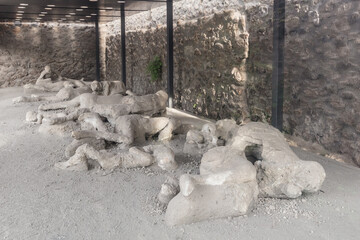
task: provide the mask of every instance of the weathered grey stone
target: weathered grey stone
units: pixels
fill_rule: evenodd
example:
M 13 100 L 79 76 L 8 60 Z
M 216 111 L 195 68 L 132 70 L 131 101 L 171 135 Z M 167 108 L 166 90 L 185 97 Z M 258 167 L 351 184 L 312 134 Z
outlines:
M 219 141 L 218 143 L 218 138 L 216 134 L 216 128 L 215 124 L 209 123 L 203 125 L 201 131 L 192 129 L 187 132 L 186 137 L 186 141 L 184 145 L 183 152 L 192 155 L 202 155 L 208 150 L 217 146 L 218 146 Z
M 123 82 L 121 81 L 103 81 L 101 82 L 97 81 L 93 81 L 91 84 L 91 88 L 93 92 L 98 93 L 96 94 L 107 96 L 117 94 L 125 94 L 126 90 L 126 88 Z
M 216 122 L 216 136 L 217 136 L 222 139 L 226 141 L 225 142 L 231 139 L 236 133 L 238 129 L 238 126 L 234 120 L 230 119 L 223 119 L 225 120 L 220 120 Z
M 66 110 L 56 112 L 50 111 L 43 111 L 39 110 L 38 113 L 38 124 L 47 123 L 45 124 L 52 125 L 64 123 L 68 121 L 75 121 L 81 116 L 85 113 L 89 112 L 89 110 L 85 108 L 76 108 L 78 109 L 70 108 L 64 109 Z
M 167 177 L 166 181 L 161 185 L 161 189 L 158 195 L 158 199 L 160 203 L 164 206 L 167 206 L 170 201 L 178 194 L 180 190 L 178 180 L 173 177 Z
M 55 164 L 55 168 L 66 170 L 77 171 L 83 171 L 89 169 L 83 167 L 84 165 L 89 166 L 88 159 L 91 159 L 97 161 L 103 169 L 114 169 L 118 167 L 130 168 L 139 167 L 145 167 L 150 165 L 154 162 L 154 158 L 150 154 L 143 151 L 138 148 L 134 147 L 131 148 L 127 151 L 116 153 L 112 152 L 108 152 L 105 150 L 98 151 L 93 147 L 87 144 L 78 147 L 75 153 L 68 161 L 64 162 L 59 162 Z M 80 165 L 80 168 L 77 166 Z
M 204 143 L 204 137 L 201 133 L 200 131 L 196 130 L 189 130 L 186 135 L 186 143 L 193 144 L 200 144 Z
M 74 88 L 70 86 L 71 87 L 65 87 L 59 90 L 59 91 L 55 96 L 41 95 L 37 95 L 33 94 L 29 97 L 23 96 L 18 97 L 13 99 L 13 103 L 30 102 L 46 101 L 51 102 L 63 101 L 70 100 L 84 93 L 90 93 L 91 91 L 90 87 L 86 86 L 77 88 Z
M 171 226 L 191 223 L 209 219 L 245 215 L 257 201 L 258 189 L 256 179 L 256 169 L 245 157 L 245 153 L 229 147 L 218 147 L 208 151 L 202 158 L 200 168 L 200 175 L 182 175 L 180 179 L 180 193 L 173 198 L 168 205 L 165 217 L 166 223 Z
M 26 113 L 26 121 L 29 122 L 37 122 L 38 118 L 37 117 L 37 112 L 33 111 L 30 111 Z
M 110 132 L 105 129 L 91 130 L 85 130 L 73 132 L 72 135 L 75 139 L 90 138 L 96 138 L 118 143 L 128 146 L 134 143 L 142 143 L 146 141 L 146 136 L 150 137 L 158 133 L 162 136 L 162 140 L 167 140 L 171 138 L 172 134 L 173 126 L 170 119 L 165 117 L 148 118 L 141 115 L 132 114 L 134 115 L 127 115 L 118 117 L 113 123 L 114 124 L 115 132 Z M 165 131 L 169 136 L 167 137 L 161 133 Z M 170 128 L 170 131 L 167 129 Z
M 169 165 L 163 163 L 170 163 L 168 151 L 164 154 L 153 154 L 146 152 L 143 148 L 133 147 L 129 148 L 131 149 L 116 152 L 112 151 L 102 150 L 99 151 L 93 147 L 88 144 L 85 144 L 78 147 L 74 155 L 67 161 L 63 162 L 59 162 L 55 164 L 55 168 L 66 170 L 77 171 L 81 171 L 88 170 L 88 167 L 83 167 L 89 165 L 88 159 L 96 161 L 104 169 L 126 168 L 146 167 L 149 166 L 155 162 L 157 162 L 159 166 L 166 167 L 170 165 L 171 169 L 165 169 L 168 170 L 173 170 L 174 164 Z M 146 148 L 149 149 L 150 147 Z
M 191 223 L 208 219 L 242 215 L 247 213 L 256 201 L 258 194 L 263 197 L 290 198 L 296 198 L 305 193 L 313 193 L 319 191 L 326 175 L 322 166 L 316 162 L 300 160 L 290 148 L 282 134 L 276 129 L 269 125 L 262 123 L 248 123 L 242 126 L 236 126 L 232 121 L 227 120 L 216 123 L 223 136 L 229 136 L 230 131 L 234 136 L 227 138 L 227 146 L 213 148 L 204 154 L 200 166 L 200 175 L 181 175 L 180 180 L 180 193 L 169 202 L 165 218 L 168 225 L 177 225 Z
M 175 160 L 175 155 L 173 151 L 169 148 L 163 145 L 149 145 L 143 148 L 146 152 L 150 153 L 154 156 L 155 160 L 160 168 L 163 170 L 170 171 L 177 169 L 178 165 L 176 161 Z
M 67 137 L 71 135 L 71 132 L 75 131 L 80 129 L 80 126 L 76 123 L 72 121 L 68 121 L 63 123 L 55 125 L 51 125 L 46 123 L 41 124 L 39 127 L 38 131 L 41 133 L 45 134 L 56 135 L 62 137 Z
M 271 126 L 266 124 L 253 122 L 240 127 L 236 134 L 228 144 L 233 148 L 245 152 L 257 160 L 255 164 L 257 171 L 257 179 L 259 186 L 260 196 L 266 197 L 287 198 L 296 198 L 302 195 L 302 193 L 313 193 L 319 191 L 326 176 L 325 171 L 321 165 L 316 162 L 300 160 L 290 148 L 284 137 L 278 130 Z
M 96 149 L 96 150 L 100 150 L 105 149 L 106 145 L 105 141 L 101 139 L 89 138 L 85 138 L 78 140 L 74 139 L 71 144 L 67 146 L 65 150 L 65 154 L 66 158 L 68 158 L 72 157 L 75 153 L 78 147 L 79 147 L 82 145 L 87 144 L 92 147 Z

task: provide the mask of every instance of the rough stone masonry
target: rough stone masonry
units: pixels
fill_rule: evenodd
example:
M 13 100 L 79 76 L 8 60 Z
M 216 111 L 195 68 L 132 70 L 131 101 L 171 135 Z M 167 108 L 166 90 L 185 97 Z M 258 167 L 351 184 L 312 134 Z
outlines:
M 284 103 L 285 131 L 293 135 L 300 136 L 306 140 L 318 143 L 330 151 L 344 155 L 344 159 L 354 163 L 360 166 L 360 128 L 359 124 L 360 100 L 360 34 L 360 2 L 349 0 L 313 0 L 309 1 L 287 1 L 286 16 L 285 69 L 285 90 Z M 271 71 L 272 34 L 271 27 L 271 15 L 262 16 L 260 7 L 247 10 L 247 16 L 249 28 L 249 38 L 250 52 L 248 62 L 249 73 L 256 82 L 248 97 L 251 105 L 260 106 L 259 109 L 266 109 L 263 98 L 269 95 L 263 94 L 265 88 L 258 88 L 265 82 L 269 83 Z M 263 66 L 270 66 L 267 68 L 254 68 L 258 65 Z
M 50 65 L 57 74 L 67 78 L 91 80 L 95 80 L 95 31 L 92 26 L 80 25 L 81 26 L 52 24 L 44 25 L 25 25 L 19 26 L 0 24 L 0 87 L 19 86 L 29 83 L 35 83 L 37 77 L 46 65 Z
M 214 1 L 208 0 L 184 0 L 174 4 L 175 28 L 174 42 L 175 69 L 174 78 L 176 107 L 201 115 L 215 119 L 232 118 L 240 122 L 247 118 L 257 121 L 269 121 L 271 116 L 272 32 L 272 1 L 266 0 L 255 1 L 241 0 Z M 358 122 L 360 109 L 360 73 L 360 12 L 359 1 L 347 0 L 288 0 L 286 8 L 285 91 L 284 102 L 285 132 L 322 145 L 331 152 L 341 154 L 351 162 L 360 165 L 360 123 Z M 166 88 L 166 14 L 165 7 L 160 7 L 147 12 L 134 15 L 127 18 L 127 75 L 128 84 L 134 92 L 142 94 Z M 121 74 L 119 22 L 115 21 L 106 26 L 106 72 L 109 79 L 119 78 Z M 155 55 L 160 56 L 164 65 L 162 80 L 155 83 L 150 83 L 150 76 L 146 72 L 146 66 Z

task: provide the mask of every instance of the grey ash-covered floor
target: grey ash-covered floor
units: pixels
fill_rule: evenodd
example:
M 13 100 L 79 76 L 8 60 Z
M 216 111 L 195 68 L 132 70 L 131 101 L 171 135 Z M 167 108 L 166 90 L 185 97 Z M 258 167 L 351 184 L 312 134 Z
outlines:
M 164 216 L 154 200 L 167 174 L 155 167 L 131 170 L 117 170 L 113 172 L 105 172 L 96 168 L 88 172 L 78 173 L 54 170 L 53 166 L 55 162 L 64 161 L 64 149 L 71 139 L 38 134 L 36 125 L 30 125 L 24 122 L 26 111 L 36 109 L 38 103 L 12 105 L 11 98 L 22 95 L 22 88 L 0 89 L 0 239 L 165 239 L 324 239 L 344 239 L 348 240 L 360 238 L 360 169 L 353 167 L 298 149 L 294 149 L 300 158 L 318 161 L 323 165 L 327 173 L 327 177 L 321 192 L 294 200 L 260 199 L 258 205 L 248 216 L 208 221 L 179 227 L 169 228 L 164 223 Z M 192 163 L 184 156 L 180 156 L 183 163 L 177 172 L 197 172 L 198 158 Z M 181 141 L 179 141 L 179 152 L 181 147 Z

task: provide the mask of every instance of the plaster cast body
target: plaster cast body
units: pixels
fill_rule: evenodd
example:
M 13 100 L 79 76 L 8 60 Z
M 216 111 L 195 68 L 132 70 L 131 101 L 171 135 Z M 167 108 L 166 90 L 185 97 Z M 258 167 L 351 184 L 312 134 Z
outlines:
M 75 153 L 77 149 L 81 146 L 85 144 L 87 144 L 97 150 L 101 150 L 105 149 L 106 145 L 106 144 L 105 140 L 101 139 L 89 138 L 85 138 L 78 140 L 74 139 L 71 144 L 66 147 L 65 152 L 65 157 L 68 158 L 72 157 Z
M 124 144 L 125 146 L 129 146 L 135 142 L 137 143 L 141 143 L 145 142 L 146 138 L 154 135 L 159 133 L 158 139 L 161 141 L 171 139 L 173 130 L 177 125 L 173 120 L 165 117 L 159 117 L 151 118 L 140 115 L 132 114 L 134 115 L 127 115 L 118 117 L 113 123 L 114 127 L 114 132 L 110 132 L 106 130 L 101 122 L 97 121 L 97 123 L 93 125 L 99 131 L 77 131 L 72 133 L 72 135 L 75 139 L 92 138 L 102 139 L 113 142 Z
M 33 102 L 44 101 L 55 102 L 71 100 L 80 95 L 84 93 L 89 93 L 93 92 L 99 95 L 107 96 L 117 94 L 123 94 L 128 93 L 128 95 L 134 95 L 129 91 L 127 91 L 123 83 L 119 81 L 107 82 L 103 82 L 93 81 L 90 86 L 85 85 L 85 86 L 75 88 L 72 86 L 63 87 L 55 96 L 51 96 L 31 95 L 31 97 L 27 97 L 23 96 L 13 99 L 13 103 L 28 102 Z
M 158 195 L 158 200 L 161 205 L 165 207 L 166 206 L 167 206 L 170 201 L 178 194 L 180 190 L 179 183 L 178 179 L 173 178 L 175 177 L 170 177 L 168 176 L 166 180 L 161 186 L 161 187 L 160 191 Z
M 173 166 L 177 166 L 175 160 L 167 155 L 164 157 L 167 159 L 163 159 L 164 156 L 155 155 L 148 152 L 142 148 L 133 147 L 128 150 L 119 152 L 110 152 L 103 150 L 98 151 L 93 147 L 87 144 L 84 144 L 77 149 L 75 153 L 68 161 L 56 163 L 55 167 L 63 170 L 82 171 L 88 170 L 88 159 L 96 160 L 103 169 L 114 169 L 119 167 L 126 168 L 146 167 L 151 165 L 155 162 L 161 163 L 162 162 L 167 162 L 171 161 Z M 168 169 L 172 171 L 172 168 Z
M 201 155 L 208 151 L 208 150 L 222 144 L 218 141 L 218 138 L 216 134 L 216 128 L 215 124 L 209 123 L 208 124 L 204 124 L 201 130 L 201 131 L 193 129 L 188 131 L 186 135 L 186 141 L 184 145 L 183 151 L 188 154 L 195 155 Z
M 69 87 L 65 87 L 60 90 L 59 91 L 55 96 L 48 96 L 34 95 L 34 94 L 29 97 L 23 96 L 18 97 L 13 99 L 13 103 L 30 102 L 46 101 L 53 102 L 63 101 L 70 100 L 82 94 L 86 93 L 90 93 L 91 91 L 90 87 L 86 86 L 77 88 Z
M 86 87 L 88 84 L 81 79 L 82 80 L 76 80 L 67 78 L 59 77 L 58 81 L 54 81 L 50 78 L 47 77 L 51 75 L 51 70 L 50 66 L 46 66 L 44 70 L 41 73 L 35 84 L 28 84 L 24 85 L 25 90 L 26 89 L 30 89 L 43 91 L 50 92 L 57 92 L 61 90 L 63 88 L 70 87 L 77 88 L 82 87 Z
M 264 197 L 289 198 L 295 198 L 300 196 L 304 193 L 313 193 L 319 190 L 326 176 L 324 169 L 317 162 L 305 161 L 300 160 L 290 148 L 283 136 L 278 130 L 266 124 L 253 122 L 239 127 L 233 121 L 223 120 L 216 123 L 218 138 L 226 139 L 226 146 L 213 148 L 203 155 L 200 167 L 200 175 L 181 175 L 180 180 L 180 193 L 169 202 L 166 214 L 166 221 L 168 225 L 175 225 L 191 223 L 211 218 L 217 218 L 242 215 L 248 211 L 256 201 L 258 195 Z
M 39 105 L 39 110 L 53 110 L 69 108 L 87 108 L 94 112 L 98 113 L 103 116 L 109 118 L 115 119 L 120 116 L 130 114 L 135 114 L 139 113 L 147 115 L 151 115 L 165 110 L 168 97 L 165 91 L 159 91 L 156 93 L 143 96 L 123 96 L 119 94 L 108 96 L 100 96 L 93 94 L 86 93 L 79 96 L 70 101 L 55 103 L 45 104 Z
M 288 145 L 284 137 L 278 130 L 267 124 L 252 122 L 240 127 L 229 143 L 230 147 L 245 151 L 259 161 L 255 163 L 257 170 L 257 176 L 260 192 L 260 196 L 266 197 L 287 198 L 296 198 L 302 195 L 302 193 L 313 193 L 319 191 L 326 176 L 325 171 L 321 165 L 317 162 L 300 160 Z
M 228 147 L 218 147 L 210 150 L 202 157 L 200 168 L 200 175 L 182 175 L 180 178 L 180 192 L 176 197 L 171 200 L 167 208 L 165 219 L 167 224 L 172 226 L 177 225 L 186 224 L 212 218 L 218 218 L 243 215 L 247 213 L 256 202 L 258 194 L 258 189 L 256 179 L 256 169 L 246 158 L 244 153 Z
M 209 219 L 245 215 L 256 203 L 258 197 L 296 198 L 305 193 L 312 193 L 319 190 L 325 178 L 325 172 L 321 165 L 315 162 L 300 160 L 289 147 L 281 133 L 271 126 L 261 123 L 250 123 L 240 126 L 231 120 L 220 120 L 216 124 L 206 123 L 201 131 L 193 130 L 188 131 L 184 148 L 191 145 L 194 150 L 207 152 L 202 156 L 199 175 L 183 174 L 178 182 L 174 179 L 167 180 L 162 186 L 157 200 L 165 207 L 168 203 L 165 219 L 168 225 L 180 225 Z M 162 145 L 151 145 L 144 147 L 129 147 L 133 144 L 142 144 L 157 133 L 159 141 L 171 139 L 173 131 L 181 125 L 177 120 L 165 117 L 147 117 L 165 111 L 168 95 L 163 91 L 143 96 L 123 95 L 126 91 L 122 83 L 116 83 L 112 93 L 110 83 L 106 84 L 93 83 L 92 89 L 107 96 L 100 96 L 88 93 L 82 94 L 68 101 L 40 105 L 38 115 L 31 112 L 26 115 L 28 120 L 44 123 L 48 126 L 56 124 L 61 128 L 77 128 L 79 123 L 90 125 L 92 130 L 73 131 L 72 135 L 75 139 L 65 151 L 69 161 L 56 163 L 55 168 L 77 171 L 89 170 L 90 160 L 96 161 L 103 169 L 146 167 L 156 162 L 161 169 L 171 172 L 177 168 L 174 151 Z M 107 142 L 114 142 L 120 144 L 117 149 L 105 150 Z M 45 111 L 65 109 L 62 113 L 49 113 Z M 112 126 L 108 127 L 109 122 Z
M 117 94 L 125 94 L 127 90 L 123 82 L 121 81 L 100 81 L 102 82 L 97 81 L 93 81 L 91 84 L 91 88 L 93 92 L 99 95 L 107 96 Z

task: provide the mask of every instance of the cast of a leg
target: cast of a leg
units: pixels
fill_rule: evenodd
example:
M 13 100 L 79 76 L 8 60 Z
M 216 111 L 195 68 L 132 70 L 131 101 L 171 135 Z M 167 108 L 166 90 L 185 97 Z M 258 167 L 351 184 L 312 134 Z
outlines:
M 89 112 L 89 110 L 85 108 L 79 108 L 75 109 L 70 108 L 66 109 L 62 112 L 58 113 L 53 112 L 39 111 L 38 115 L 38 119 L 42 119 L 41 121 L 39 120 L 40 123 L 45 122 L 51 125 L 59 124 L 64 123 L 68 121 L 74 121 L 78 120 L 78 118 L 84 114 Z

